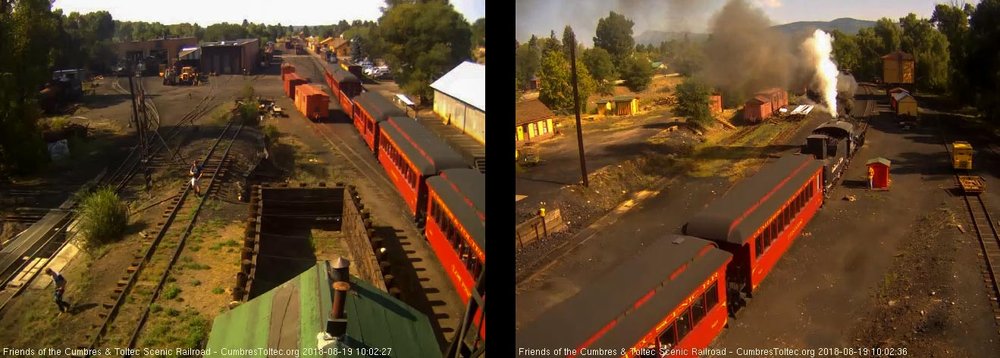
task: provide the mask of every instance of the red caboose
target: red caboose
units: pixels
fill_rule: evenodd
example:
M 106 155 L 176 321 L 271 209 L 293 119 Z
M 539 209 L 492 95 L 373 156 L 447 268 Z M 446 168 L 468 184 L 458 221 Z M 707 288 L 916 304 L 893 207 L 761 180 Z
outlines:
M 551 308 L 517 332 L 516 345 L 528 349 L 576 349 L 581 356 L 592 355 L 611 356 L 607 354 L 584 354 L 584 349 L 594 352 L 622 352 L 621 357 L 662 357 L 659 353 L 673 351 L 668 357 L 698 357 L 694 350 L 706 348 L 727 323 L 726 300 L 726 268 L 733 256 L 718 248 L 712 242 L 692 237 L 672 235 L 655 242 L 595 280 L 574 296 Z M 568 353 L 550 356 L 575 356 Z
M 387 99 L 374 92 L 366 92 L 356 97 L 352 115 L 353 121 L 361 136 L 370 149 L 374 154 L 377 144 L 380 123 L 393 116 L 405 116 L 404 112 Z
M 736 185 L 724 196 L 712 202 L 684 226 L 684 234 L 715 241 L 722 249 L 731 252 L 735 258 L 727 274 L 733 290 L 728 293 L 730 308 L 734 313 L 743 303 L 740 294 L 750 295 L 767 275 L 823 203 L 823 162 L 806 155 L 783 157 L 763 167 L 760 172 Z

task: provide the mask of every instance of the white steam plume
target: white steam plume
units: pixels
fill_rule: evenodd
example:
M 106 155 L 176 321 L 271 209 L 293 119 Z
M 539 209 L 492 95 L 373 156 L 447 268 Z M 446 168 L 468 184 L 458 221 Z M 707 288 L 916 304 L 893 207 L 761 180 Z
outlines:
M 823 31 L 816 29 L 811 38 L 807 39 L 803 45 L 807 53 L 811 54 L 812 60 L 812 64 L 815 71 L 814 78 L 819 83 L 819 88 L 822 93 L 824 102 L 829 108 L 832 117 L 837 118 L 837 105 L 836 101 L 837 91 L 837 79 L 839 72 L 836 66 L 831 59 L 832 47 L 832 37 Z

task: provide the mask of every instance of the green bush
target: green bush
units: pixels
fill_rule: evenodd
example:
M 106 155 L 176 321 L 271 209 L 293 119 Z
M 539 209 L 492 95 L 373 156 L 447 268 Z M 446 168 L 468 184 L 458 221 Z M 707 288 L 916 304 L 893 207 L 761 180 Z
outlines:
M 81 230 L 85 236 L 87 246 L 98 247 L 104 244 L 117 241 L 121 239 L 128 223 L 128 208 L 112 188 L 102 188 L 86 196 L 82 201 L 82 211 Z
M 263 128 L 263 132 L 265 136 L 266 143 L 268 147 L 273 147 L 277 142 L 280 137 L 280 132 L 278 128 L 273 124 L 269 124 Z
M 256 104 L 252 101 L 248 101 L 241 104 L 238 109 L 238 114 L 243 123 L 250 125 L 254 125 L 258 124 L 259 118 L 259 112 Z
M 173 299 L 177 297 L 181 292 L 181 290 L 178 286 L 174 285 L 169 285 L 171 286 L 168 286 L 164 293 L 164 298 L 169 299 Z

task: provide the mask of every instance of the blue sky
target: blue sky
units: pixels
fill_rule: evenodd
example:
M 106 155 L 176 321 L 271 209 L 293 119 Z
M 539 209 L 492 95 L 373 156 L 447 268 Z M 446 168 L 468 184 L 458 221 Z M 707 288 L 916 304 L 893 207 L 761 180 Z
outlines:
M 552 29 L 561 37 L 563 27 L 570 24 L 581 42 L 590 45 L 598 19 L 605 16 L 613 10 L 623 13 L 636 23 L 634 30 L 636 35 L 648 30 L 706 32 L 711 16 L 727 1 L 723 0 L 515 0 L 517 5 L 515 22 L 517 39 L 524 42 L 533 34 L 547 36 Z M 953 0 L 746 0 L 760 8 L 775 25 L 799 21 L 827 21 L 843 17 L 870 20 L 886 17 L 897 19 L 911 12 L 921 17 L 930 17 L 936 3 L 951 3 Z M 975 4 L 979 1 L 965 1 Z
M 166 24 L 187 22 L 198 23 L 203 26 L 220 22 L 241 23 L 243 19 L 258 23 L 293 25 L 317 25 L 334 24 L 343 19 L 349 22 L 356 19 L 367 20 L 376 20 L 381 14 L 379 8 L 386 3 L 382 0 L 181 0 L 154 1 L 121 0 L 56 0 L 53 8 L 61 8 L 67 13 L 75 11 L 83 13 L 101 10 L 108 10 L 116 20 L 159 22 Z M 485 17 L 485 0 L 450 0 L 457 11 L 463 14 L 470 23 L 481 17 Z

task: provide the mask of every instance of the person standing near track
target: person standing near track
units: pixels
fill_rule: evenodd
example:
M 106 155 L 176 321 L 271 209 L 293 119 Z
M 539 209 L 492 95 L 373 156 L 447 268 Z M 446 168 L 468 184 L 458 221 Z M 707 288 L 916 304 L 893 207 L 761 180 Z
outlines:
M 54 295 L 55 301 L 58 306 L 60 313 L 69 312 L 71 305 L 67 302 L 63 301 L 62 297 L 65 291 L 66 281 L 64 277 L 59 273 L 55 271 L 50 268 L 46 268 L 45 273 L 52 277 L 55 288 Z

